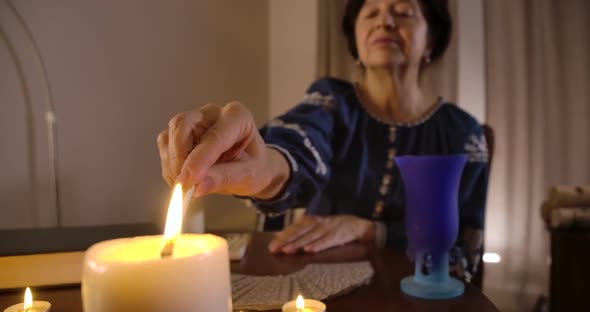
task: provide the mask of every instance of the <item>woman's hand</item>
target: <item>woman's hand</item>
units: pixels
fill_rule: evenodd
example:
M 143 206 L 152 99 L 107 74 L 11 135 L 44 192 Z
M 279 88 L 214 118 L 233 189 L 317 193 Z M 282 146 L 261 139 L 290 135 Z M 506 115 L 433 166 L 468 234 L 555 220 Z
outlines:
M 321 217 L 315 216 L 305 216 L 298 222 L 289 226 L 284 230 L 276 234 L 274 239 L 269 243 L 269 250 L 273 253 L 280 253 L 293 254 L 302 249 L 306 252 L 318 252 L 333 247 L 338 246 L 355 241 L 374 241 L 375 224 L 369 220 L 364 219 L 350 215 L 336 215 L 334 216 Z
M 221 107 L 211 104 L 206 105 L 198 110 L 181 113 L 175 116 L 170 120 L 168 129 L 161 132 L 157 138 L 160 155 L 163 179 L 171 186 L 177 181 L 185 185 L 196 185 L 195 197 L 211 193 L 232 194 L 257 197 L 264 199 L 271 198 L 281 190 L 289 175 L 289 167 L 285 158 L 277 151 L 266 146 L 258 131 L 251 113 L 244 105 L 238 102 L 233 102 Z

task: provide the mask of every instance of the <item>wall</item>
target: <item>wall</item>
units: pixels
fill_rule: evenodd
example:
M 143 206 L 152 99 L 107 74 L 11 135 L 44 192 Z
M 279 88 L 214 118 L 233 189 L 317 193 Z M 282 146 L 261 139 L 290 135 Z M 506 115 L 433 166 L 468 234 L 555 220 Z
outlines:
M 206 1 L 85 1 L 65 0 L 49 1 L 13 1 L 30 27 L 45 61 L 56 111 L 59 164 L 58 174 L 60 203 L 64 225 L 94 225 L 98 224 L 148 222 L 161 218 L 170 194 L 161 177 L 156 137 L 175 113 L 194 108 L 211 101 L 221 104 L 236 98 L 248 104 L 259 123 L 268 116 L 268 0 L 234 1 L 228 0 Z M 0 17 L 5 40 L 0 40 L 0 54 L 2 103 L 0 110 L 3 133 L 0 140 L 0 170 L 5 173 L 0 180 L 0 228 L 56 225 L 55 214 L 47 197 L 38 197 L 34 189 L 45 189 L 48 181 L 46 172 L 31 173 L 31 162 L 39 169 L 47 167 L 46 131 L 43 120 L 43 91 L 38 82 L 40 76 L 19 26 L 4 5 Z M 207 218 L 219 225 L 236 201 L 213 199 L 201 203 L 207 208 Z M 254 211 L 242 209 L 232 212 L 233 226 L 246 226 L 254 221 Z M 24 83 L 19 77 L 14 55 L 25 69 Z M 31 98 L 33 111 L 25 105 L 27 97 Z
M 269 5 L 269 46 L 270 50 L 269 83 L 269 114 L 273 117 L 282 113 L 300 102 L 305 92 L 315 78 L 317 66 L 317 58 L 318 9 L 317 0 L 270 0 Z

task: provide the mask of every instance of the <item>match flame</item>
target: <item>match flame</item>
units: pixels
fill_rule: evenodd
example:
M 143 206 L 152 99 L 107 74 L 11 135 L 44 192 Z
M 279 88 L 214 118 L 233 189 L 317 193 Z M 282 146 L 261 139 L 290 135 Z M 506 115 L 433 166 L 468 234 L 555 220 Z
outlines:
M 165 229 L 164 234 L 164 239 L 167 241 L 173 240 L 176 237 L 180 235 L 182 227 L 183 207 L 183 192 L 181 184 L 177 183 L 175 186 L 169 206 L 167 214 Z

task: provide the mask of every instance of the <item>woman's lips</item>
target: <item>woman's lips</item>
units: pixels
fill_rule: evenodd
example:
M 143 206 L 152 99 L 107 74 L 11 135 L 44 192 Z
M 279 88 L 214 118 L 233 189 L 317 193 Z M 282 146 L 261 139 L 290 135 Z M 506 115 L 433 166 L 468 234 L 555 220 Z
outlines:
M 399 46 L 399 43 L 395 40 L 391 38 L 379 38 L 372 41 L 373 46 L 374 45 L 387 46 Z

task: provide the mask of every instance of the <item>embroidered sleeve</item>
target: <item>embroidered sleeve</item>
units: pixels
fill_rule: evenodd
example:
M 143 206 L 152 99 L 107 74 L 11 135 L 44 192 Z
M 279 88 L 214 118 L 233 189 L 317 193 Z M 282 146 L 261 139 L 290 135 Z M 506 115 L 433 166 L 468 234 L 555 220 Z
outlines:
M 473 133 L 470 134 L 464 147 L 465 152 L 468 154 L 468 162 L 480 162 L 487 163 L 489 159 L 487 144 L 483 133 Z
M 261 212 L 272 215 L 282 214 L 287 209 L 299 207 L 307 207 L 314 204 L 329 181 L 330 175 L 330 164 L 333 152 L 331 143 L 333 133 L 335 108 L 334 97 L 328 83 L 324 80 L 320 80 L 311 86 L 303 98 L 301 103 L 283 115 L 271 120 L 260 130 L 261 134 L 268 146 L 277 150 L 286 158 L 290 166 L 290 177 L 283 190 L 274 199 L 266 200 L 249 199 Z
M 489 171 L 489 156 L 486 141 L 481 127 L 477 124 L 472 131 L 468 134 L 464 144 L 464 151 L 469 157 L 462 176 L 459 194 L 460 231 L 456 246 L 451 255 L 452 264 L 451 269 L 458 276 L 470 281 L 472 277 L 477 271 L 483 250 L 483 232 L 486 201 Z

